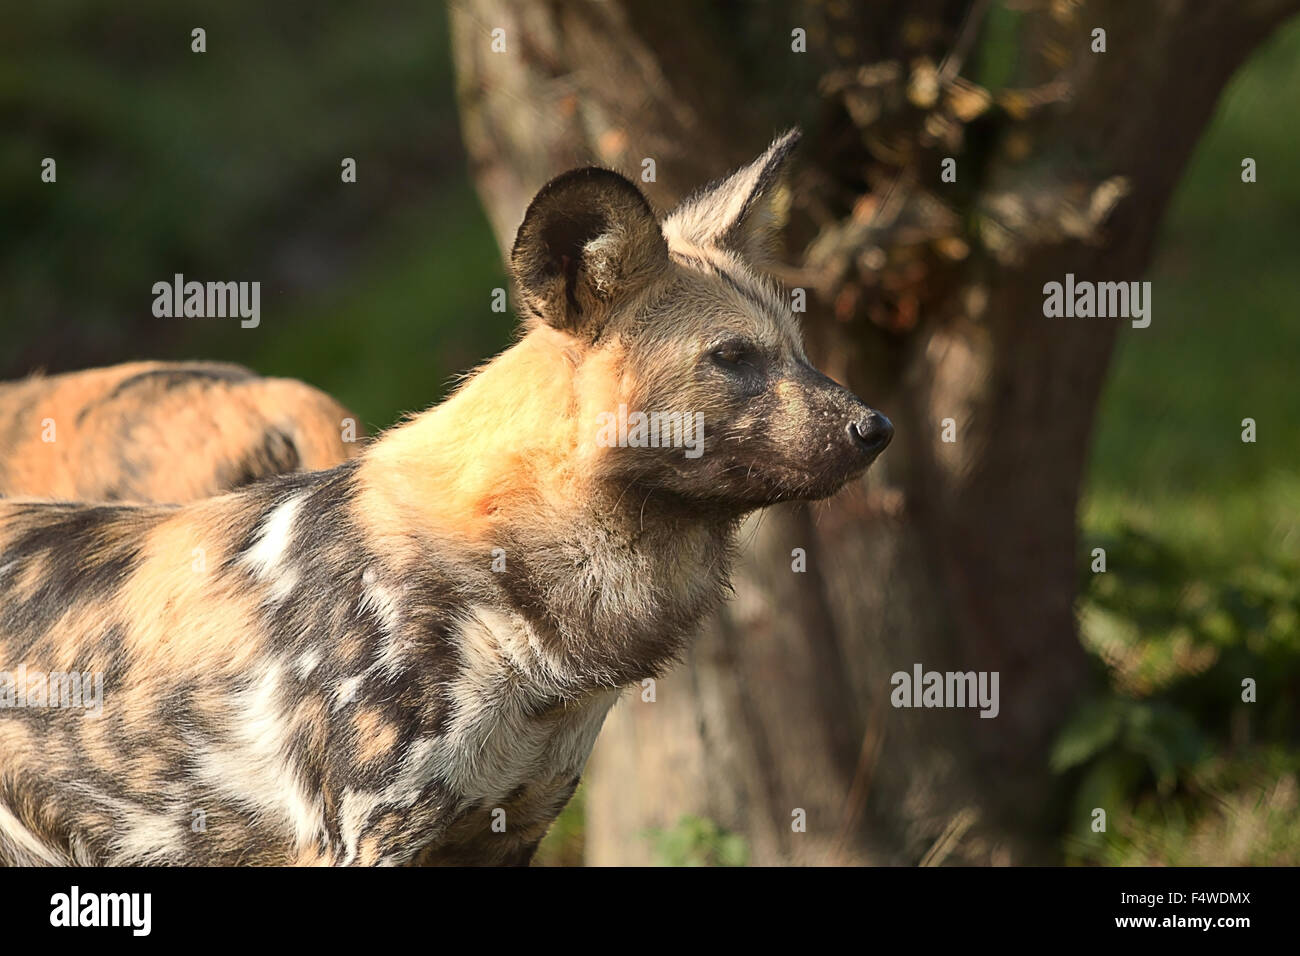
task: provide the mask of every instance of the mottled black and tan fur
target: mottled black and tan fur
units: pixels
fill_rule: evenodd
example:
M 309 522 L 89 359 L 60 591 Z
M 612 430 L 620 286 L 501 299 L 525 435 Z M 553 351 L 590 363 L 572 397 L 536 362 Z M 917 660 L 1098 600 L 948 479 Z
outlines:
M 773 502 L 829 496 L 865 469 L 890 439 L 889 422 L 808 365 L 790 309 L 743 259 L 794 134 L 786 134 L 753 164 L 700 193 L 661 224 L 635 186 L 612 172 L 592 168 L 565 174 L 543 188 L 527 212 L 510 258 L 526 326 L 518 342 L 471 377 L 450 399 L 380 437 L 357 459 L 328 471 L 275 478 L 181 508 L 0 503 L 0 668 L 104 672 L 102 717 L 52 709 L 0 711 L 0 858 L 24 863 L 524 864 L 574 789 L 607 710 L 623 687 L 667 668 L 699 621 L 723 597 L 736 528 L 743 515 Z M 704 453 L 691 459 L 678 448 L 608 447 L 596 440 L 598 416 L 620 407 L 703 413 Z

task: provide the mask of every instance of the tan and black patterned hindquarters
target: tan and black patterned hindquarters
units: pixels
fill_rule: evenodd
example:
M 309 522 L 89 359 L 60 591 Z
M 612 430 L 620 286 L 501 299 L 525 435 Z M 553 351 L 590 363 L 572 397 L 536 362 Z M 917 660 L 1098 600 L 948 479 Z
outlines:
M 117 780 L 132 769 L 130 754 L 156 731 L 131 717 L 128 702 L 103 693 L 101 716 L 95 717 L 85 703 L 100 690 L 121 686 L 126 666 L 122 624 L 115 611 L 120 588 L 141 559 L 141 535 L 168 513 L 166 509 L 83 507 L 37 503 L 0 503 L 0 689 L 6 706 L 0 707 L 0 858 L 7 862 L 88 862 L 102 858 L 117 822 L 109 808 L 120 796 Z M 64 697 L 59 706 L 50 706 L 50 692 L 57 696 L 76 686 L 82 707 Z M 45 701 L 38 694 L 43 681 Z
M 143 362 L 0 385 L 0 496 L 95 501 L 184 502 L 209 497 L 273 475 L 330 468 L 358 454 L 366 434 L 353 415 L 323 392 L 295 380 L 263 378 L 240 366 L 205 362 L 162 363 Z

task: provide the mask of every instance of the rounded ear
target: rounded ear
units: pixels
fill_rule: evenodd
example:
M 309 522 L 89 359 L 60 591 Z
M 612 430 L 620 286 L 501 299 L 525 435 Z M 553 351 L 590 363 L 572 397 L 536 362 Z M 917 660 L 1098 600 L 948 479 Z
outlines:
M 795 127 L 778 136 L 759 157 L 747 165 L 697 191 L 680 204 L 663 223 L 663 231 L 670 245 L 713 247 L 729 249 L 750 260 L 763 260 L 776 237 L 782 216 L 774 209 L 773 199 L 785 164 L 801 137 L 801 131 Z
M 531 201 L 512 248 L 510 265 L 524 312 L 556 328 L 589 338 L 597 336 L 615 308 L 668 266 L 668 249 L 656 217 L 639 188 L 617 173 L 596 166 L 566 172 L 545 185 Z

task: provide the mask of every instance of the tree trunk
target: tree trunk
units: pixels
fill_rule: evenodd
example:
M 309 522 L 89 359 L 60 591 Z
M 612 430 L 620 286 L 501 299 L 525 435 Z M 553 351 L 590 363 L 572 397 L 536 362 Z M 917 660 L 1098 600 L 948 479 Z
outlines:
M 780 128 L 803 125 L 779 279 L 809 292 L 805 327 L 813 360 L 895 421 L 898 439 L 864 481 L 824 505 L 774 508 L 750 522 L 734 600 L 705 627 L 685 664 L 657 685 L 654 703 L 629 694 L 608 720 L 587 775 L 587 853 L 591 864 L 652 862 L 655 850 L 646 832 L 694 814 L 746 839 L 751 863 L 1050 862 L 1065 821 L 1045 757 L 1056 729 L 1087 688 L 1089 669 L 1075 632 L 1076 508 L 1098 396 L 1116 333 L 1142 334 L 1122 319 L 1044 318 L 1043 285 L 1071 274 L 1092 281 L 1139 281 L 1173 187 L 1229 76 L 1295 5 L 1294 0 L 959 2 L 752 4 L 471 0 L 453 5 L 453 40 L 467 149 L 492 223 L 506 249 L 529 198 L 555 172 L 594 161 L 640 178 L 649 157 L 657 177 L 642 186 L 660 207 L 758 153 Z M 987 720 L 971 710 L 893 708 L 891 674 L 924 670 L 999 672 L 1000 714 Z M 807 572 L 791 570 L 794 548 L 806 550 Z M 955 158 L 956 182 L 942 181 L 941 161 Z M 793 52 L 794 29 L 806 30 L 806 53 Z M 505 52 L 492 52 L 493 29 L 504 29 Z M 1096 27 L 1105 28 L 1106 52 L 1093 52 Z

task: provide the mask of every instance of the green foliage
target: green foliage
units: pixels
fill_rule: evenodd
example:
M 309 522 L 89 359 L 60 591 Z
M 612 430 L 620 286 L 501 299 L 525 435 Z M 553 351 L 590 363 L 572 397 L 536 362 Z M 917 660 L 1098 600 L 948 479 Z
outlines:
M 1222 568 L 1197 560 L 1136 529 L 1128 528 L 1092 541 L 1106 548 L 1108 572 L 1088 575 L 1082 588 L 1081 623 L 1085 643 L 1104 666 L 1111 692 L 1082 706 L 1058 737 L 1051 758 L 1054 771 L 1075 773 L 1072 822 L 1088 821 L 1094 807 L 1117 819 L 1125 843 L 1101 834 L 1073 835 L 1072 850 L 1080 859 L 1112 862 L 1142 845 L 1149 849 L 1229 826 L 1215 816 L 1251 797 L 1231 786 L 1249 784 L 1258 791 L 1277 786 L 1300 762 L 1297 705 L 1300 677 L 1300 572 L 1288 559 Z M 1260 753 L 1266 753 L 1279 776 L 1246 777 L 1261 767 Z M 1242 701 L 1242 678 L 1256 680 L 1257 702 Z M 1198 836 L 1197 853 L 1210 854 L 1209 846 Z M 1272 817 L 1254 826 L 1273 832 Z
M 746 866 L 749 859 L 749 849 L 743 837 L 724 830 L 713 820 L 684 814 L 673 828 L 648 830 L 647 837 L 653 844 L 656 861 L 661 865 L 672 866 Z
M 401 233 L 410 209 L 428 209 L 436 196 L 456 195 L 454 218 L 422 223 L 427 244 L 475 257 L 479 272 L 500 260 L 473 202 L 457 144 L 455 104 L 443 6 L 400 0 L 379 16 L 366 7 L 332 0 L 257 5 L 239 0 L 190 14 L 163 0 L 142 0 L 113 11 L 89 0 L 52 0 L 13 10 L 0 40 L 0 253 L 0 331 L 7 345 L 0 358 L 10 375 L 142 358 L 195 357 L 256 362 L 261 336 L 200 320 L 158 320 L 151 317 L 152 284 L 180 272 L 201 280 L 261 280 L 263 327 L 283 326 L 286 312 L 308 296 L 334 294 L 367 270 L 365 259 Z M 296 352 L 338 351 L 331 339 L 303 331 Z M 425 334 L 440 332 L 441 301 L 425 299 Z M 358 182 L 340 182 L 340 161 L 347 155 L 358 161 Z M 190 30 L 197 25 L 207 29 L 207 53 L 191 53 Z M 58 162 L 57 184 L 40 182 L 41 159 L 48 156 Z M 329 391 L 341 391 L 338 380 L 316 380 Z M 387 421 L 393 410 L 384 406 L 374 414 Z
M 513 314 L 491 312 L 491 291 L 508 283 L 491 235 L 470 192 L 465 190 L 422 204 L 388 224 L 373 253 L 326 290 L 286 306 L 284 312 L 253 336 L 233 336 L 218 323 L 196 326 L 187 347 L 194 354 L 241 360 L 263 373 L 300 377 L 324 388 L 358 413 L 372 430 L 393 424 L 403 413 L 422 410 L 442 397 L 453 377 L 471 369 L 506 345 L 514 322 Z
M 1143 695 L 1172 688 L 1194 706 L 1208 706 L 1248 675 L 1260 681 L 1261 700 L 1269 700 L 1270 725 L 1293 725 L 1297 716 L 1289 692 L 1300 674 L 1300 563 L 1286 555 L 1274 555 L 1223 566 L 1205 558 L 1197 560 L 1144 532 L 1127 526 L 1114 533 L 1096 535 L 1088 544 L 1106 548 L 1109 571 L 1104 574 L 1084 574 L 1082 614 L 1086 639 L 1108 663 L 1124 691 Z
M 1144 702 L 1115 697 L 1090 701 L 1081 708 L 1061 732 L 1051 755 L 1051 767 L 1059 772 L 1087 764 L 1088 773 L 1078 790 L 1081 807 L 1115 806 L 1136 783 L 1152 778 L 1161 792 L 1171 791 L 1182 773 L 1188 772 L 1207 751 L 1207 743 L 1192 717 L 1178 708 L 1162 702 Z
M 1300 760 L 1300 392 L 1294 385 L 1300 279 L 1292 265 L 1300 255 L 1300 184 L 1288 171 L 1300 167 L 1300 143 L 1277 119 L 1279 106 L 1300 96 L 1300 21 L 1283 28 L 1229 85 L 1213 123 L 1197 149 L 1163 226 L 1160 254 L 1151 272 L 1156 306 L 1150 329 L 1123 329 L 1101 405 L 1084 503 L 1080 627 L 1085 644 L 1096 658 L 1108 692 L 1083 706 L 1057 739 L 1052 763 L 1074 786 L 1065 850 L 1077 862 L 1187 865 L 1297 862 L 1296 776 Z M 1259 183 L 1240 182 L 1241 160 L 1248 155 L 1259 163 Z M 1096 806 L 1108 811 L 1108 833 L 1093 834 L 1087 825 Z M 1092 547 L 1106 548 L 1107 573 L 1090 574 Z M 1259 422 L 1258 442 L 1241 442 L 1241 419 Z M 1257 703 L 1242 702 L 1242 678 L 1257 681 Z
M 1123 329 L 1099 410 L 1084 524 L 1090 529 L 1127 522 L 1144 525 L 1164 541 L 1232 557 L 1276 549 L 1300 558 L 1300 389 L 1295 387 L 1295 358 L 1300 340 L 1300 275 L 1293 266 L 1300 257 L 1300 180 L 1291 172 L 1300 167 L 1300 141 L 1278 117 L 1300 94 L 1300 20 L 1283 28 L 1240 72 L 1225 91 L 1218 113 L 1194 154 L 1162 227 L 1159 256 L 1151 271 L 1154 311 L 1149 329 Z M 1242 184 L 1240 162 L 1247 155 L 1259 162 L 1259 183 Z M 1247 445 L 1240 440 L 1242 418 L 1258 421 L 1259 441 Z
M 551 827 L 538 849 L 533 865 L 541 866 L 580 866 L 584 865 L 585 841 L 585 790 L 581 784 L 574 796 Z
M 976 45 L 977 53 L 970 72 L 974 82 L 995 93 L 1013 84 L 1019 65 L 1020 33 L 1025 17 L 1023 13 L 1006 4 L 998 3 L 991 7 L 981 29 L 980 42 Z
M 1068 862 L 1110 865 L 1172 866 L 1243 865 L 1300 865 L 1300 788 L 1297 784 L 1300 760 L 1294 750 L 1273 746 L 1260 746 L 1203 761 L 1187 776 L 1179 790 L 1169 796 L 1147 791 L 1135 793 L 1130 802 L 1081 804 L 1071 818 L 1076 820 L 1064 842 Z M 1107 832 L 1093 833 L 1090 826 L 1092 806 L 1107 808 Z

